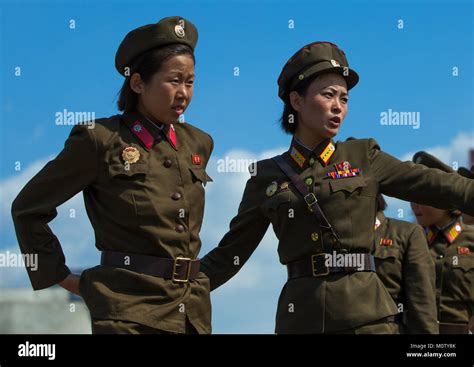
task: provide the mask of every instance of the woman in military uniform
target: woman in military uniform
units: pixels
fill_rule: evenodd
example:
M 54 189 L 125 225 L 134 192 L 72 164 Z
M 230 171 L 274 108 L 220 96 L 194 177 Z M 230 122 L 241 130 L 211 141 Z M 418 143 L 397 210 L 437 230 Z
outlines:
M 210 179 L 205 170 L 213 148 L 213 141 L 209 135 L 188 123 L 176 123 L 191 101 L 193 93 L 194 69 L 194 50 L 198 36 L 196 26 L 183 18 L 174 16 L 136 29 L 127 34 L 117 51 L 115 62 L 118 72 L 126 78 L 120 94 L 118 105 L 123 114 L 95 121 L 95 128 L 89 129 L 84 125 L 74 127 L 61 153 L 44 167 L 22 190 L 12 205 L 12 214 L 20 247 L 24 254 L 38 254 L 38 271 L 27 270 L 33 287 L 38 290 L 57 284 L 83 297 L 91 313 L 93 333 L 183 333 L 188 332 L 211 333 L 209 281 L 199 270 L 199 263 L 196 259 L 201 243 L 199 238 L 204 206 L 204 186 Z M 66 264 L 59 240 L 47 225 L 57 214 L 56 208 L 80 191 L 83 192 L 87 212 L 95 233 L 97 248 L 102 252 L 101 265 L 85 270 L 80 277 L 72 274 Z
M 345 54 L 334 44 L 327 42 L 316 42 L 305 46 L 289 59 L 278 80 L 279 94 L 285 105 L 282 120 L 283 129 L 294 136 L 288 151 L 279 156 L 258 162 L 252 169 L 256 172 L 247 183 L 237 215 L 231 222 L 229 231 L 215 248 L 201 260 L 201 270 L 209 276 L 212 290 L 223 284 L 238 272 L 261 241 L 270 223 L 279 239 L 278 249 L 280 260 L 288 269 L 288 279 L 279 298 L 276 320 L 276 333 L 392 333 L 389 317 L 398 313 L 397 307 L 375 271 L 374 260 L 370 252 L 373 245 L 377 195 L 381 193 L 407 200 L 446 208 L 454 206 L 474 215 L 474 182 L 454 174 L 445 173 L 409 162 L 402 162 L 382 151 L 374 139 L 358 139 L 342 142 L 333 142 L 348 110 L 348 91 L 358 83 L 358 75 L 349 67 Z
M 377 211 L 375 227 L 375 239 L 373 252 L 375 259 L 376 272 L 398 307 L 399 313 L 391 319 L 395 333 L 422 334 L 438 334 L 438 329 L 435 290 L 435 273 L 434 264 L 431 258 L 424 232 L 419 225 L 408 222 L 386 217 L 383 212 L 388 205 L 380 193 L 377 199 Z
M 431 254 L 435 262 L 436 274 L 436 293 L 439 328 L 441 334 L 467 334 L 469 321 L 474 315 L 474 228 L 464 225 L 460 210 L 445 210 L 412 202 L 413 211 L 419 224 L 424 227 Z M 413 160 L 418 163 L 447 172 L 453 172 L 452 168 L 425 152 L 419 152 L 414 155 Z M 459 174 L 472 178 L 468 170 L 458 169 Z

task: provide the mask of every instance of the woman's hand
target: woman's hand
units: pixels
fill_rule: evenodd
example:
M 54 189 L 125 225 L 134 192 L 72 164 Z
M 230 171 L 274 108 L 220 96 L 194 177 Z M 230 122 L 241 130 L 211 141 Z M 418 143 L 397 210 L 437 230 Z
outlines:
M 81 296 L 79 289 L 79 284 L 80 276 L 73 274 L 69 274 L 63 281 L 59 282 L 59 285 L 70 292 L 71 292 L 79 296 Z

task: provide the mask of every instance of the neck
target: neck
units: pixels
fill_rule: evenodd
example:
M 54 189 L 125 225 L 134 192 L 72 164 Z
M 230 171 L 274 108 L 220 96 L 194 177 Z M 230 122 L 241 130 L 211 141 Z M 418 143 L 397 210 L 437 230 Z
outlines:
M 441 220 L 436 223 L 435 224 L 436 227 L 440 229 L 444 229 L 447 225 L 454 221 L 456 218 L 449 216 L 445 217 L 444 216 Z
M 158 121 L 149 114 L 141 103 L 138 103 L 137 106 L 137 111 L 150 122 L 153 124 L 157 125 L 157 127 L 164 125 L 164 123 Z
M 295 132 L 294 137 L 300 141 L 301 143 L 312 150 L 318 146 L 325 138 L 320 136 L 320 135 L 311 130 L 306 128 L 301 124 L 299 124 Z

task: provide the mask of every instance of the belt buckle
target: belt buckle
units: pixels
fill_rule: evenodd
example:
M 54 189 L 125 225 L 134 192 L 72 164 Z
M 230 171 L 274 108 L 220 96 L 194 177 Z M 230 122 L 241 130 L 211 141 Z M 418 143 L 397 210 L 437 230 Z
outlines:
M 323 273 L 318 273 L 318 269 L 315 266 L 316 260 L 314 260 L 318 257 L 322 256 L 326 256 L 326 253 L 320 253 L 312 255 L 311 256 L 312 275 L 312 277 L 319 277 L 328 275 L 330 272 L 328 267 L 326 267 L 326 271 Z
M 189 280 L 189 278 L 191 270 L 191 260 L 190 258 L 182 257 L 176 257 L 174 260 L 172 275 L 172 281 L 178 283 L 187 283 Z M 177 262 L 179 262 L 180 261 L 185 261 L 187 265 L 186 278 L 182 279 L 176 278 L 177 273 L 176 272 L 177 266 L 181 266 L 181 264 Z
M 317 199 L 313 192 L 308 194 L 304 196 L 304 198 L 305 201 L 308 206 L 309 207 L 310 207 L 314 204 L 317 203 Z

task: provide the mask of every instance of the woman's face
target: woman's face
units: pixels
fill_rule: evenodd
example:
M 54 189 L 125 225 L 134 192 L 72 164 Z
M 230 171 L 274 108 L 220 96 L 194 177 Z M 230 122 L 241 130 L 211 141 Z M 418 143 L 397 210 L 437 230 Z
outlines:
M 338 132 L 347 112 L 348 106 L 348 100 L 347 85 L 345 80 L 341 75 L 329 73 L 320 75 L 310 85 L 305 96 L 301 96 L 296 91 L 290 92 L 290 100 L 293 107 L 298 113 L 298 125 L 297 130 L 310 133 L 322 139 L 334 137 Z
M 190 55 L 178 55 L 170 58 L 163 63 L 159 71 L 154 74 L 148 82 L 145 84 L 138 73 L 133 74 L 130 83 L 131 87 L 139 96 L 137 109 L 145 116 L 159 122 L 169 124 L 177 121 L 180 115 L 184 113 L 191 101 L 193 95 L 194 71 L 194 62 Z
M 436 208 L 429 206 L 411 203 L 412 210 L 416 217 L 418 224 L 424 227 L 435 225 L 442 227 L 450 222 L 451 216 L 449 211 Z

